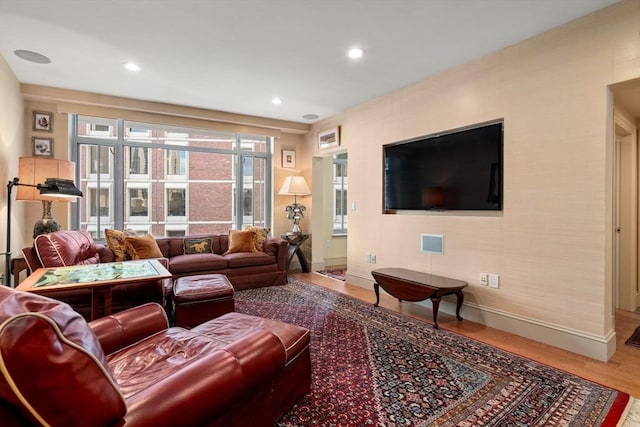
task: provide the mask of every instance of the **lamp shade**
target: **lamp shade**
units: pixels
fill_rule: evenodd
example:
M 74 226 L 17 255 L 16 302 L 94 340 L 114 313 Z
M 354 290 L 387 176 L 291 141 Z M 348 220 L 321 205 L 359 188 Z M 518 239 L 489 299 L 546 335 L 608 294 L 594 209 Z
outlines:
M 19 157 L 19 163 L 18 178 L 21 185 L 17 188 L 16 200 L 37 201 L 60 201 L 73 202 L 77 201 L 77 197 L 63 197 L 47 195 L 45 191 L 42 195 L 40 189 L 35 187 L 39 184 L 44 184 L 47 179 L 54 178 L 73 181 L 75 178 L 75 162 L 58 159 L 35 157 Z
M 285 180 L 281 188 L 280 187 L 279 195 L 310 195 L 311 191 L 303 176 L 288 176 Z

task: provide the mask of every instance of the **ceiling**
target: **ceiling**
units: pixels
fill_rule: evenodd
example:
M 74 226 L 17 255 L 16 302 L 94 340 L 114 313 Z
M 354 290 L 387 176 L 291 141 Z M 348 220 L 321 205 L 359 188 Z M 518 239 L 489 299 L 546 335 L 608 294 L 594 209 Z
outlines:
M 304 114 L 314 114 L 322 119 L 366 101 L 515 43 L 616 2 L 615 0 L 229 0 L 0 0 L 0 53 L 21 83 L 41 85 L 308 123 L 317 119 L 303 119 Z M 39 52 L 52 60 L 49 64 L 30 63 L 13 54 L 18 49 Z M 357 61 L 346 58 L 346 50 L 355 45 L 365 48 L 365 55 Z M 140 72 L 130 72 L 121 65 L 129 60 L 141 66 Z M 274 96 L 282 99 L 282 105 L 272 105 Z

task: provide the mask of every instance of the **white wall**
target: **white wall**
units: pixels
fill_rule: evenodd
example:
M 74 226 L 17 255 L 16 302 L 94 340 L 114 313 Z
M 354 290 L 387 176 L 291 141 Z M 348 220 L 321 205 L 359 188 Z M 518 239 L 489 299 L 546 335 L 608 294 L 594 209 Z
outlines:
M 20 85 L 15 76 L 2 56 L 0 56 L 0 180 L 2 184 L 2 202 L 0 212 L 0 238 L 1 252 L 5 252 L 6 247 L 7 215 L 7 203 L 8 197 L 6 183 L 18 174 L 17 159 L 24 151 L 23 116 L 23 101 L 20 92 Z M 15 203 L 15 188 L 12 197 L 12 226 L 11 247 L 14 258 L 20 255 L 23 227 L 21 219 L 23 215 L 23 206 L 19 203 Z M 3 274 L 5 270 L 5 259 L 3 255 L 0 259 Z
M 305 143 L 314 151 L 316 131 L 341 125 L 342 148 L 349 151 L 349 202 L 357 202 L 357 211 L 349 213 L 348 280 L 366 286 L 372 285 L 371 269 L 385 267 L 403 267 L 469 281 L 463 314 L 468 318 L 601 359 L 610 357 L 615 347 L 611 298 L 611 232 L 612 100 L 606 85 L 623 80 L 640 77 L 640 2 L 628 0 L 508 48 L 368 102 L 314 125 Z M 406 139 L 504 117 L 504 210 L 498 214 L 382 214 L 382 145 Z M 444 234 L 446 249 L 444 256 L 423 254 L 419 249 L 419 233 Z M 499 273 L 501 289 L 491 289 L 479 285 L 479 272 Z M 365 253 L 377 253 L 377 265 L 365 263 Z

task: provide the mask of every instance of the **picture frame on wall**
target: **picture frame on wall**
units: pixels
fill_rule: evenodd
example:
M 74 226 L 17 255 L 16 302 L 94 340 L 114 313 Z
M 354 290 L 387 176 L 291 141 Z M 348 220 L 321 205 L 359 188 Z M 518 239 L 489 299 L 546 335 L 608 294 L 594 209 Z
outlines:
M 53 157 L 54 153 L 54 144 L 52 138 L 32 137 L 33 157 Z
M 37 111 L 33 111 L 33 123 L 32 130 L 34 131 L 53 132 L 53 113 L 49 112 Z
M 285 168 L 295 168 L 296 166 L 296 154 L 295 150 L 291 150 L 283 149 L 282 152 L 282 167 Z
M 326 149 L 340 146 L 340 126 L 322 131 L 318 133 L 318 148 L 322 150 L 322 149 Z

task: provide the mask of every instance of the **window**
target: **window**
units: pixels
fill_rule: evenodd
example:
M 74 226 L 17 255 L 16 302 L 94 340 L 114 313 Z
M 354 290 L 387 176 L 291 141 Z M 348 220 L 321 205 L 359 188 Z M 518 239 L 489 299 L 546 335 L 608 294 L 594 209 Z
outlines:
M 271 168 L 272 137 L 236 134 L 232 132 L 186 128 L 83 116 L 72 116 L 74 156 L 78 166 L 80 187 L 85 193 L 86 203 L 79 204 L 77 229 L 89 230 L 97 239 L 102 239 L 104 228 L 131 228 L 142 234 L 148 232 L 158 237 L 202 233 L 225 233 L 244 224 L 268 225 L 271 217 L 270 194 L 271 177 L 267 173 Z
M 143 178 L 148 176 L 149 170 L 148 148 L 144 147 L 127 147 L 128 159 L 128 173 L 130 177 L 139 176 Z
M 334 207 L 333 234 L 347 234 L 347 213 L 348 209 L 347 202 L 347 153 L 342 153 L 344 154 L 335 155 L 333 159 L 333 176 L 334 198 L 333 203 Z
M 186 188 L 166 188 L 167 211 L 166 216 L 169 217 L 186 217 Z

